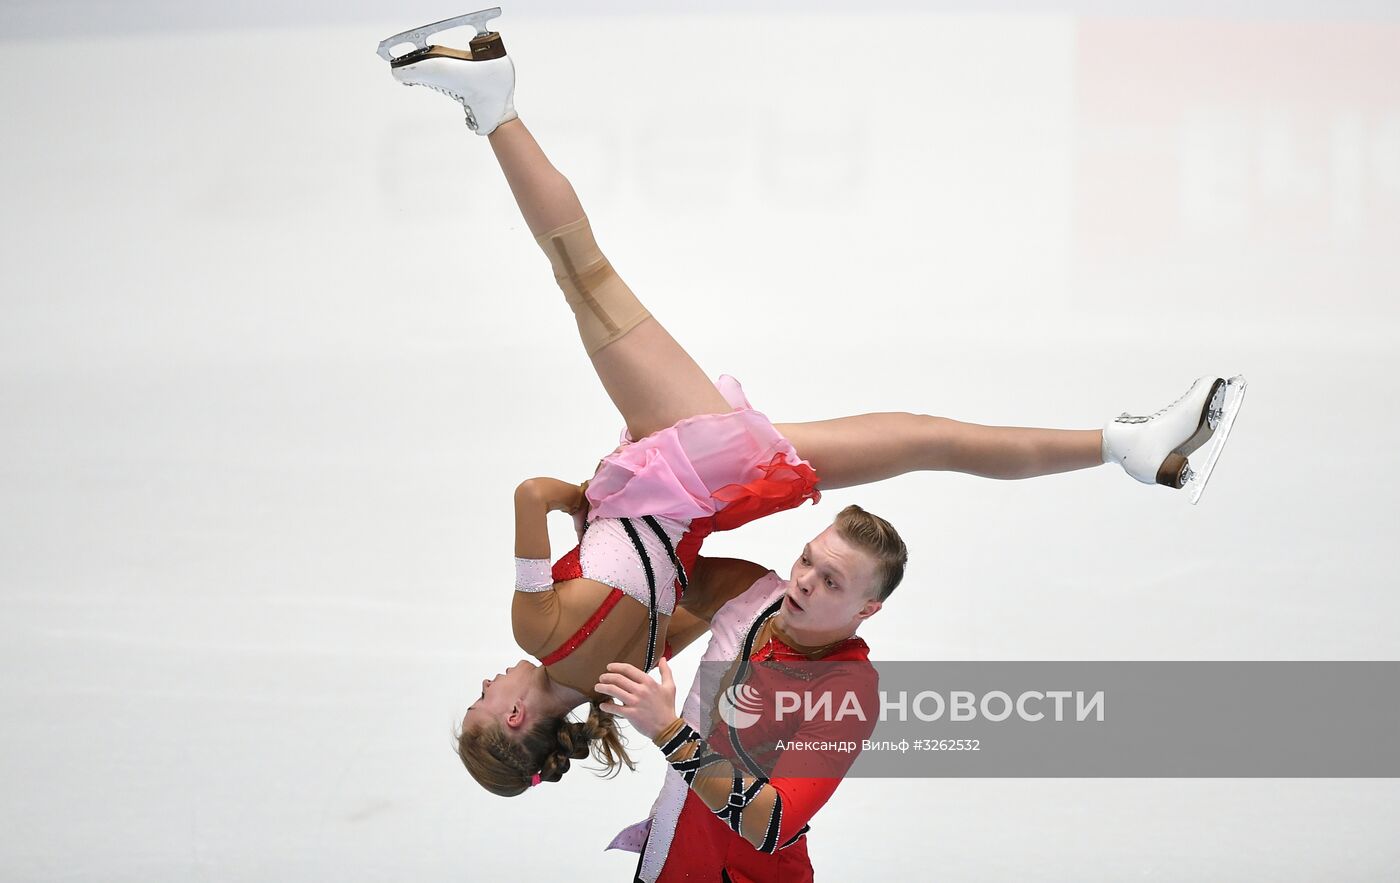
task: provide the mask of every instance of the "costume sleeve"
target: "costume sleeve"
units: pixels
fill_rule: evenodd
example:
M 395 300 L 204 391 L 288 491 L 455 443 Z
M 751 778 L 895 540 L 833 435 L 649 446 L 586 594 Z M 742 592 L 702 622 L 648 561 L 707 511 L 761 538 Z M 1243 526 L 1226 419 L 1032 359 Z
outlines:
M 853 727 L 849 721 L 814 721 L 806 724 L 791 738 L 771 776 L 751 775 L 714 750 L 690 725 L 680 718 L 654 739 L 668 760 L 702 801 L 728 826 L 761 852 L 771 853 L 789 844 L 806 830 L 809 821 L 830 798 L 858 754 L 863 741 L 872 732 L 874 722 Z

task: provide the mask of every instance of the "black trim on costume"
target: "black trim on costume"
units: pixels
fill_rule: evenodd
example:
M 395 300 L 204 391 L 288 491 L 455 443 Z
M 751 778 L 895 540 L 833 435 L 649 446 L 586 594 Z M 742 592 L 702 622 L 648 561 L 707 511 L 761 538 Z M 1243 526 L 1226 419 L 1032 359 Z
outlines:
M 775 805 L 769 819 L 769 823 L 762 843 L 759 847 L 760 852 L 771 854 L 777 852 L 777 839 L 780 833 L 782 812 L 782 793 L 775 793 Z
M 650 527 L 662 543 L 676 571 L 682 594 L 688 587 L 688 579 L 684 569 L 669 538 L 659 524 L 654 516 L 643 516 L 643 521 Z
M 733 832 L 742 836 L 742 817 L 749 804 L 760 792 L 767 780 L 757 779 L 746 789 L 743 783 L 743 776 L 739 771 L 731 766 L 732 772 L 731 788 L 725 806 L 713 811 L 715 815 L 725 821 Z
M 742 774 L 731 766 L 732 772 L 731 787 L 724 806 L 713 811 L 714 815 L 724 821 L 733 832 L 741 837 L 745 836 L 742 829 L 743 814 L 765 786 L 770 786 L 769 780 L 761 778 L 756 779 L 745 789 Z M 775 802 L 767 823 L 763 839 L 756 848 L 761 852 L 771 854 L 777 850 L 777 839 L 780 833 L 782 812 L 782 795 L 775 790 Z
M 650 602 L 649 607 L 649 635 L 644 667 L 644 671 L 649 671 L 654 666 L 656 651 L 655 645 L 658 628 L 658 614 L 656 608 L 656 580 L 649 557 L 635 527 L 630 518 L 621 518 L 620 520 L 636 550 L 644 569 L 648 585 Z
M 748 787 L 744 787 L 743 774 L 731 761 L 713 750 L 687 722 L 661 749 L 671 766 L 681 774 L 688 787 L 692 787 L 696 774 L 705 767 L 722 762 L 731 764 L 731 786 L 725 805 L 712 813 L 742 838 L 742 815 L 750 804 L 770 782 L 738 740 L 738 732 L 733 728 L 728 728 L 731 745 L 749 768 L 754 780 Z M 782 602 L 780 598 L 759 614 L 749 628 L 743 643 L 739 665 L 730 686 L 743 683 L 751 667 L 750 662 L 757 636 L 766 622 L 779 611 Z M 760 852 L 771 854 L 794 843 L 810 829 L 806 824 L 790 839 L 780 846 L 777 841 L 781 830 L 783 802 L 781 793 L 775 790 L 775 801 L 767 823 L 762 843 L 757 847 Z M 693 755 L 685 760 L 670 762 L 669 757 L 689 743 L 697 743 Z M 725 880 L 729 879 L 727 872 L 721 870 Z
M 810 825 L 804 824 L 802 828 L 787 841 L 778 847 L 779 850 L 784 849 L 794 844 L 802 837 L 808 833 L 810 829 Z
M 729 687 L 743 683 L 749 672 L 754 643 L 764 624 L 780 610 L 782 598 L 772 603 L 756 618 L 747 635 L 742 649 L 739 666 Z M 739 731 L 731 727 L 728 731 L 730 744 L 736 755 L 742 760 L 750 775 L 766 781 L 767 777 L 757 763 L 747 751 L 739 740 Z
M 688 724 L 684 724 L 677 732 L 662 748 L 663 755 L 668 757 L 681 747 L 695 732 Z
M 742 813 L 770 781 L 740 741 L 738 729 L 730 727 L 728 733 L 730 743 L 737 757 L 742 760 L 755 781 L 747 790 L 743 788 L 741 775 L 736 766 L 728 803 L 715 814 L 726 820 L 733 831 L 741 836 Z M 739 665 L 730 687 L 744 682 L 748 678 L 756 638 L 768 620 L 780 610 L 782 598 L 772 603 L 758 616 L 750 627 L 744 641 Z M 775 790 L 774 805 L 769 817 L 763 841 L 758 848 L 761 853 L 775 853 L 781 825 L 782 807 L 782 795 Z
M 683 760 L 671 761 L 669 752 L 666 756 L 670 765 L 682 776 L 688 787 L 692 786 L 696 774 L 705 767 L 719 763 L 729 764 L 728 759 L 711 749 L 707 743 L 692 729 L 688 725 L 683 730 L 684 736 L 677 750 L 686 744 L 695 743 L 696 747 L 691 757 Z M 673 739 L 668 745 L 676 743 Z

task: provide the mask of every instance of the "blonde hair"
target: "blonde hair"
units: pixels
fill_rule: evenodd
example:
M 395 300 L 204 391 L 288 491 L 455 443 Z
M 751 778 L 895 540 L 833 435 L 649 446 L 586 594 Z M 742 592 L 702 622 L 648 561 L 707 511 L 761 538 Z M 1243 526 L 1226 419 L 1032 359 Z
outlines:
M 623 764 L 634 770 L 635 764 L 627 753 L 613 716 L 605 712 L 594 701 L 585 722 L 572 721 L 566 716 L 543 718 L 517 739 L 509 736 L 499 722 L 492 721 L 461 732 L 457 739 L 457 754 L 473 778 L 490 792 L 502 796 L 516 796 L 529 788 L 535 774 L 539 774 L 542 782 L 557 782 L 571 766 L 571 761 L 588 757 L 590 753 L 604 765 L 603 777 L 616 776 Z
M 888 598 L 901 581 L 908 558 L 907 547 L 898 533 L 888 521 L 872 514 L 856 505 L 850 505 L 838 513 L 834 522 L 837 532 L 842 538 L 871 555 L 877 561 L 875 599 L 882 601 Z

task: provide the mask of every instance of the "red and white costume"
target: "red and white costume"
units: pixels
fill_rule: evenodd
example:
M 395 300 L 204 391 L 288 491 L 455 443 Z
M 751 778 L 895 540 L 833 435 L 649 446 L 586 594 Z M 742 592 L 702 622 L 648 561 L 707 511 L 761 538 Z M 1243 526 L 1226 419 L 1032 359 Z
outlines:
M 637 441 L 623 431 L 620 446 L 602 460 L 587 489 L 590 519 L 580 544 L 557 561 L 544 576 L 544 562 L 517 561 L 518 567 L 541 574 L 531 585 L 518 584 L 512 617 L 519 644 L 551 670 L 551 677 L 591 694 L 594 678 L 609 663 L 635 655 L 650 667 L 659 651 L 657 616 L 672 614 L 704 538 L 714 531 L 731 530 L 760 517 L 818 499 L 817 474 L 765 416 L 751 407 L 736 379 L 725 375 L 715 384 L 733 411 L 689 417 Z M 583 578 L 593 585 L 573 583 L 569 591 L 596 594 L 586 608 L 561 597 L 560 585 Z M 609 640 L 588 642 L 589 652 L 574 653 L 601 629 Z M 627 597 L 639 603 L 621 603 Z
M 665 782 L 649 819 L 622 831 L 609 847 L 641 852 L 636 878 L 647 883 L 669 883 L 680 880 L 733 881 L 810 881 L 813 875 L 804 839 L 812 816 L 831 797 L 854 756 L 821 755 L 814 766 L 811 756 L 790 758 L 771 749 L 774 741 L 813 743 L 854 739 L 857 745 L 873 731 L 874 719 L 856 724 L 767 715 L 748 727 L 733 730 L 714 713 L 721 691 L 734 683 L 755 683 L 753 674 L 812 661 L 840 662 L 840 688 L 874 697 L 878 681 L 865 642 L 856 636 L 811 656 L 786 642 L 774 626 L 787 583 L 771 571 L 742 594 L 725 604 L 711 620 L 711 636 L 697 679 L 685 701 L 680 730 L 663 750 L 671 759 L 688 752 L 673 750 L 688 738 L 702 774 L 681 772 L 686 760 L 667 768 Z M 734 761 L 718 759 L 708 746 L 720 746 Z M 672 736 L 674 727 L 657 737 L 660 744 Z M 818 692 L 823 689 L 820 680 L 807 688 Z

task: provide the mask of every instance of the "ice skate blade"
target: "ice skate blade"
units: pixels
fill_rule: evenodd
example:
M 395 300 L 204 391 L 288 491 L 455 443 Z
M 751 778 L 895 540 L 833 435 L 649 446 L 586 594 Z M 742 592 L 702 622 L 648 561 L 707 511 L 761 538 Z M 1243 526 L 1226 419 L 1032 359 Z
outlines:
M 437 33 L 454 28 L 469 25 L 476 29 L 478 37 L 492 32 L 485 25 L 490 20 L 500 16 L 502 11 L 499 6 L 447 19 L 403 32 L 382 40 L 376 52 L 386 61 L 393 62 L 397 58 L 390 52 L 393 48 L 406 43 L 412 44 L 415 52 L 425 51 L 429 49 L 428 38 Z
M 1223 401 L 1220 403 L 1218 423 L 1204 448 L 1204 458 L 1188 466 L 1188 476 L 1183 486 L 1192 505 L 1197 504 L 1220 456 L 1241 405 L 1247 386 L 1245 379 L 1242 375 L 1236 375 L 1225 382 Z M 1213 394 L 1208 409 L 1213 409 L 1217 397 Z

